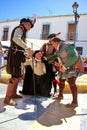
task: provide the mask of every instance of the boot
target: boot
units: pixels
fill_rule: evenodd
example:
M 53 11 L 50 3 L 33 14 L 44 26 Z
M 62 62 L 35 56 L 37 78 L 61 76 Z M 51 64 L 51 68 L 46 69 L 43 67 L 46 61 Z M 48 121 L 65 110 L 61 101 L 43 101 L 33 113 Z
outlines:
M 15 85 L 14 80 L 15 79 L 11 78 L 8 85 L 5 99 L 4 98 L 4 103 L 8 105 L 15 106 L 17 104 L 11 99 L 14 91 L 14 83 Z
M 21 98 L 23 97 L 17 94 L 17 89 L 19 81 L 19 78 L 14 78 L 15 80 L 14 89 L 13 93 L 12 98 Z
M 59 84 L 60 82 L 59 87 L 59 95 L 53 97 L 53 99 L 55 99 L 59 100 L 63 99 L 63 92 L 65 85 L 65 79 L 59 79 Z
M 12 106 L 16 106 L 18 104 L 16 102 L 11 99 L 9 100 L 8 101 L 6 97 L 4 100 L 4 104 Z
M 72 102 L 69 104 L 67 104 L 67 107 L 77 107 L 78 106 L 77 93 L 78 95 L 77 91 L 77 87 L 75 83 L 75 78 L 73 77 L 71 78 L 69 78 L 68 81 L 69 82 L 72 95 Z

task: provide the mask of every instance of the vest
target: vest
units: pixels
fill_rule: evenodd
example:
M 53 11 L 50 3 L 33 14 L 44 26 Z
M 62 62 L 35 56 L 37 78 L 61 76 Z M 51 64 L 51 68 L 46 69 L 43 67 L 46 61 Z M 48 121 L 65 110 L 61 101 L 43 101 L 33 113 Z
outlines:
M 46 43 L 42 46 L 41 51 L 42 51 L 44 56 L 48 56 L 54 54 L 55 50 L 56 51 L 52 44 L 50 43 Z
M 13 47 L 13 49 L 16 45 L 17 49 L 23 50 L 23 48 L 22 48 L 15 43 L 12 39 L 13 39 L 14 33 L 17 28 L 21 28 L 23 30 L 23 34 L 21 38 L 25 43 L 26 33 L 26 31 L 24 27 L 21 25 L 19 26 L 18 26 L 15 28 L 14 29 L 12 32 L 10 42 L 11 40 L 11 47 Z
M 58 59 L 60 64 L 61 64 L 65 65 L 68 61 L 70 57 L 67 53 L 68 46 L 71 44 L 61 43 L 58 51 L 58 56 L 59 58 Z
M 8 56 L 7 65 L 6 69 L 7 73 L 11 74 L 11 75 L 20 77 L 21 75 L 21 62 L 23 62 L 24 57 L 23 52 L 17 52 L 19 51 L 15 52 L 15 50 L 11 49 L 8 51 Z M 11 43 L 11 48 L 15 48 L 16 45 L 17 49 L 24 50 L 23 48 L 19 46 L 12 40 L 14 35 L 14 33 L 17 28 L 21 28 L 23 32 L 23 34 L 21 38 L 24 42 L 25 41 L 26 33 L 26 31 L 24 27 L 20 25 L 21 26 L 18 26 L 15 28 L 14 29 L 12 32 L 11 37 L 11 41 L 10 39 Z

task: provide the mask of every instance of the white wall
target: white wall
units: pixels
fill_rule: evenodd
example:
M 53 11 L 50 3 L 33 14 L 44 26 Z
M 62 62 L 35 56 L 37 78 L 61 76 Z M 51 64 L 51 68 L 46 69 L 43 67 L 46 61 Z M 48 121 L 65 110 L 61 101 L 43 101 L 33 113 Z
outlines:
M 81 15 L 79 19 L 79 22 L 77 27 L 78 35 L 78 40 L 80 40 L 87 41 L 87 15 Z
M 43 24 L 50 24 L 50 34 L 53 33 L 60 32 L 62 33 L 58 36 L 62 39 L 66 41 L 67 37 L 68 29 L 68 24 L 70 23 L 74 23 L 75 19 L 74 20 L 74 15 L 65 15 L 61 16 L 50 16 L 42 17 L 38 17 L 37 21 L 34 26 L 35 27 L 31 29 L 27 34 L 27 38 L 32 39 L 36 39 L 40 40 L 41 39 L 42 29 Z M 78 41 L 80 42 L 76 43 L 76 46 L 80 46 L 83 47 L 83 55 L 81 56 L 86 56 L 87 58 L 87 14 L 80 14 L 79 23 L 78 21 L 77 28 L 77 41 Z M 0 22 L 0 41 L 2 40 L 3 34 L 3 29 L 6 27 L 10 28 L 9 29 L 8 41 L 9 39 L 10 41 L 10 36 L 13 29 L 15 26 L 16 28 L 17 24 L 18 26 L 20 21 L 18 20 L 14 20 L 12 21 L 6 21 Z
M 48 42 L 48 40 L 44 40 L 34 39 L 26 39 L 26 40 L 28 47 L 29 47 L 34 50 L 39 50 L 43 44 Z M 1 43 L 3 46 L 7 46 L 10 47 L 10 41 L 1 41 Z
M 87 42 L 76 42 L 76 46 L 79 47 L 83 47 L 83 54 L 80 56 L 83 58 L 87 58 Z

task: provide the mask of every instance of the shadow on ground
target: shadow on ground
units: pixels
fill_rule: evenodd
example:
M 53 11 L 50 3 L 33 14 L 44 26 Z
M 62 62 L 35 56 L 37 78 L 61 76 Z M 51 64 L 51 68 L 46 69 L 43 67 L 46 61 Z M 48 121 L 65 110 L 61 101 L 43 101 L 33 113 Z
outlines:
M 19 115 L 18 118 L 20 118 L 22 120 L 35 120 L 41 116 L 46 110 L 53 101 L 52 99 L 49 99 L 45 97 L 39 97 L 41 96 L 35 97 L 34 96 L 29 98 L 28 98 L 19 103 L 15 108 L 20 109 L 27 110 L 28 108 L 28 112 L 24 113 Z
M 37 121 L 41 124 L 45 126 L 49 126 L 58 125 L 63 123 L 63 120 L 67 123 L 66 117 L 67 118 L 74 116 L 76 113 L 76 111 L 72 108 L 67 108 L 66 109 L 65 104 L 63 104 L 57 101 L 56 100 L 53 104 L 52 102 L 52 106 L 51 104 L 50 106 L 44 114 L 39 118 L 38 119 Z

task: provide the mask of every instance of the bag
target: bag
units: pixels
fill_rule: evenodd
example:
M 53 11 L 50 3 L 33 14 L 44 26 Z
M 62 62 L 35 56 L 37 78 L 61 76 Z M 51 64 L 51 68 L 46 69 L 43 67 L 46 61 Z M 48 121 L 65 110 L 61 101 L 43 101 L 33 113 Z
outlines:
M 75 64 L 76 71 L 78 72 L 82 72 L 84 67 L 83 66 L 83 62 L 80 55 L 79 55 L 77 60 Z

